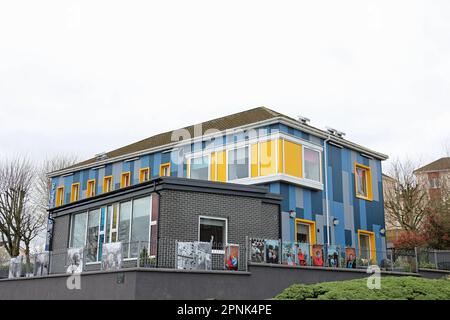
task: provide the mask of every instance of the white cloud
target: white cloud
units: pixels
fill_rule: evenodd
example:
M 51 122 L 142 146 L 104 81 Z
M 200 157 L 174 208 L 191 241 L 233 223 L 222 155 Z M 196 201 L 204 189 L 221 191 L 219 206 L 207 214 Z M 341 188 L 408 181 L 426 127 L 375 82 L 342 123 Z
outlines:
M 26 153 L 37 159 L 61 152 L 76 153 L 85 158 L 161 132 L 262 105 L 292 116 L 300 114 L 310 117 L 313 125 L 335 127 L 346 132 L 349 139 L 394 157 L 421 156 L 431 161 L 441 155 L 443 141 L 450 138 L 450 4 L 446 1 L 225 1 L 168 1 L 157 2 L 77 1 L 2 2 L 0 10 L 0 154 Z

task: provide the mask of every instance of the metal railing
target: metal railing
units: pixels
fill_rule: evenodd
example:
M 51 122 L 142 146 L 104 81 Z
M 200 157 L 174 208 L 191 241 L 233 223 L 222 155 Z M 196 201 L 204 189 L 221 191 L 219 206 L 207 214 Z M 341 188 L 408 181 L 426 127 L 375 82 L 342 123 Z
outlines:
M 307 243 L 291 242 L 285 242 L 280 239 L 276 240 L 249 238 L 248 245 L 249 250 L 248 261 L 254 263 L 277 264 L 295 266 L 307 266 L 331 268 L 364 269 L 371 265 L 377 265 L 382 271 L 409 272 L 418 272 L 418 266 L 416 252 L 413 250 L 387 250 L 383 251 L 379 250 L 359 249 L 334 245 L 311 245 Z
M 417 248 L 417 251 L 419 268 L 427 269 L 444 270 L 450 271 L 450 250 L 437 250 L 425 248 Z

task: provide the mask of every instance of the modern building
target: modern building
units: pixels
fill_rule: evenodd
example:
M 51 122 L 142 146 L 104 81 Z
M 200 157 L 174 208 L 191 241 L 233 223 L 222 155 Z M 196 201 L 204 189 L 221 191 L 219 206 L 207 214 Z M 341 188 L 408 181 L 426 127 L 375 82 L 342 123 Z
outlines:
M 345 139 L 343 133 L 333 129 L 321 130 L 310 125 L 306 118 L 295 119 L 264 107 L 259 107 L 177 130 L 163 133 L 103 154 L 50 174 L 52 187 L 49 211 L 53 227 L 52 249 L 62 249 L 74 246 L 87 246 L 89 251 L 88 260 L 94 263 L 99 261 L 101 247 L 99 243 L 119 241 L 131 243 L 137 240 L 149 243 L 149 249 L 162 238 L 175 237 L 180 240 L 206 240 L 213 237 L 217 252 L 221 253 L 223 242 L 242 241 L 246 236 L 280 238 L 284 241 L 295 241 L 357 248 L 360 257 L 381 261 L 386 245 L 384 233 L 379 231 L 385 228 L 381 163 L 387 156 Z M 168 193 L 160 198 L 168 199 L 156 211 L 155 192 L 164 193 L 164 189 Z

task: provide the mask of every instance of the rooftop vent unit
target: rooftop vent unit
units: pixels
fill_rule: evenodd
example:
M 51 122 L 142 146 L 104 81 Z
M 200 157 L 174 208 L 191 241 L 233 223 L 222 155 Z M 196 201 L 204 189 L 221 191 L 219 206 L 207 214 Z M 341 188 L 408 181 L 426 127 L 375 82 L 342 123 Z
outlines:
M 326 127 L 326 130 L 331 134 L 340 138 L 343 138 L 345 135 L 345 133 L 336 129 L 330 127 Z
M 297 120 L 303 124 L 307 125 L 310 121 L 310 119 L 306 117 L 300 116 L 296 117 L 299 119 Z
M 108 158 L 106 152 L 101 152 L 103 153 L 96 154 L 95 157 L 96 161 L 100 161 L 105 159 Z

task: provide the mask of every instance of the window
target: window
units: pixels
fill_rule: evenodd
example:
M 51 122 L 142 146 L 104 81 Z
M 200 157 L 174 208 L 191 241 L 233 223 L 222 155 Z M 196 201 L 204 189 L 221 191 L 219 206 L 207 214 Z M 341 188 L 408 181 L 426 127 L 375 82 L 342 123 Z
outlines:
M 107 193 L 108 192 L 113 191 L 113 176 L 105 176 L 103 180 L 103 193 Z
M 212 250 L 224 250 L 224 246 L 227 242 L 227 220 L 223 218 L 200 217 L 199 228 L 199 241 L 206 242 L 212 241 Z
M 166 164 L 161 164 L 160 169 L 160 174 L 161 178 L 163 176 L 170 176 L 170 163 L 164 163 Z
M 112 242 L 116 242 L 117 240 L 118 222 L 119 208 L 119 204 L 115 204 L 107 207 L 106 228 L 106 241 L 107 243 Z
M 374 232 L 363 230 L 358 230 L 358 238 L 359 254 L 359 258 L 367 260 L 367 263 L 370 263 L 371 260 L 375 260 L 376 258 L 376 253 L 375 236 Z
M 86 258 L 87 262 L 93 262 L 98 261 L 98 249 L 99 231 L 100 213 L 100 209 L 89 211 L 88 216 L 87 239 L 87 256 Z
M 150 168 L 148 167 L 146 168 L 144 168 L 140 169 L 139 174 L 139 182 L 141 183 L 150 180 Z
M 310 220 L 300 219 L 296 219 L 295 222 L 295 240 L 298 242 L 304 243 L 315 244 L 316 242 L 316 236 L 315 231 L 316 229 L 315 222 Z
M 79 200 L 80 184 L 81 183 L 73 183 L 71 187 L 71 202 L 74 202 Z
M 148 247 L 149 235 L 150 221 L 151 201 L 151 197 L 138 198 L 140 199 L 133 200 L 133 215 L 131 229 L 132 227 L 131 234 L 131 257 L 138 257 L 138 253 L 139 241 L 141 248 Z
M 82 213 L 76 214 L 72 216 L 71 233 L 70 247 L 75 248 L 84 247 L 86 238 L 86 230 L 87 214 L 88 213 L 84 212 Z
M 56 193 L 56 206 L 60 206 L 64 204 L 64 186 L 60 186 L 62 187 L 58 187 Z
M 127 187 L 131 185 L 131 173 L 129 172 L 125 172 L 121 174 L 121 180 L 120 187 L 123 188 Z
M 360 164 L 355 164 L 355 181 L 356 193 L 356 197 L 367 200 L 372 200 L 371 174 L 370 167 L 365 166 Z
M 123 258 L 129 258 L 129 250 L 130 234 L 131 218 L 131 214 L 132 206 L 131 201 L 127 201 L 129 202 L 124 202 L 120 204 L 119 226 L 118 229 L 118 241 L 122 241 Z
M 190 162 L 190 178 L 194 179 L 209 180 L 209 156 L 201 156 L 203 157 L 192 158 Z
M 320 152 L 304 147 L 304 178 L 312 180 L 321 182 L 320 175 Z
M 430 188 L 435 189 L 440 188 L 440 183 L 439 178 L 433 177 L 434 178 L 430 178 L 429 181 Z
M 249 151 L 247 146 L 242 148 L 234 149 L 228 151 L 228 180 L 233 180 L 245 178 L 249 177 Z
M 87 198 L 95 196 L 95 192 L 96 180 L 94 179 L 90 179 L 92 180 L 88 180 L 87 184 L 87 188 L 86 195 Z

